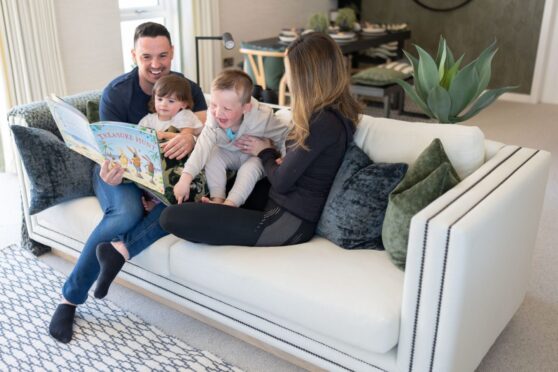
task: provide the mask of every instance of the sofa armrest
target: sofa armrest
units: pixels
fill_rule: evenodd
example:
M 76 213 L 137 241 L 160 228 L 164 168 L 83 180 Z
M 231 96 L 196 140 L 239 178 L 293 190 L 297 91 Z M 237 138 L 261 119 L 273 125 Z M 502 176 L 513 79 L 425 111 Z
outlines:
M 402 371 L 469 371 L 475 369 L 497 337 L 512 317 L 522 302 L 528 285 L 532 254 L 535 243 L 550 163 L 550 154 L 546 152 L 506 145 L 491 159 L 475 172 L 415 216 L 411 222 L 405 278 L 398 355 L 398 368 Z

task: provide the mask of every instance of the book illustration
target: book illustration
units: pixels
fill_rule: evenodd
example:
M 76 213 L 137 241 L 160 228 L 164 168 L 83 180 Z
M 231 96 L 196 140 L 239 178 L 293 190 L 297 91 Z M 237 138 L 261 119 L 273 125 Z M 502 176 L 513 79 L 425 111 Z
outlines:
M 155 130 L 133 124 L 107 121 L 90 124 L 86 117 L 79 110 L 55 96 L 50 96 L 47 100 L 50 110 L 66 144 L 69 148 L 101 164 L 107 159 L 113 164 L 119 164 L 124 170 L 124 177 L 135 182 L 141 187 L 151 191 L 166 204 L 170 204 L 169 200 L 163 196 L 170 185 L 165 185 L 163 174 L 162 161 L 159 144 Z
M 51 112 L 66 145 L 71 149 L 89 158 L 100 164 L 104 160 L 100 153 L 99 147 L 93 135 L 88 127 L 88 120 L 78 109 L 70 110 L 60 104 L 51 105 L 48 100 Z
M 108 159 L 112 162 L 118 164 L 125 170 L 124 177 L 140 184 L 159 193 L 164 193 L 165 185 L 163 179 L 160 150 L 157 137 L 155 131 L 149 128 L 139 127 L 137 125 L 114 122 L 99 122 L 90 125 L 90 128 L 99 145 L 100 151 L 104 159 Z

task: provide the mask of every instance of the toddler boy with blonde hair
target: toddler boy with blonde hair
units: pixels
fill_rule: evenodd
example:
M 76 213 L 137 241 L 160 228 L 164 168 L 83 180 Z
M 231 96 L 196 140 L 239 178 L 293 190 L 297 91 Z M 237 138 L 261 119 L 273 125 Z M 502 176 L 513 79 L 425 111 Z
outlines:
M 259 158 L 246 153 L 237 145 L 236 140 L 242 136 L 247 135 L 270 139 L 276 148 L 284 150 L 285 138 L 288 130 L 287 126 L 275 117 L 270 107 L 260 103 L 251 96 L 253 85 L 251 78 L 241 70 L 224 70 L 213 80 L 211 88 L 211 98 L 208 119 L 198 139 L 194 149 L 185 165 L 181 178 L 174 188 L 175 195 L 179 203 L 188 199 L 191 181 L 205 168 L 205 173 L 210 194 L 210 199 L 204 199 L 205 202 L 221 203 L 231 206 L 239 207 L 245 202 L 258 180 L 263 177 L 263 167 Z M 236 180 L 231 190 L 226 194 L 226 170 L 237 170 Z

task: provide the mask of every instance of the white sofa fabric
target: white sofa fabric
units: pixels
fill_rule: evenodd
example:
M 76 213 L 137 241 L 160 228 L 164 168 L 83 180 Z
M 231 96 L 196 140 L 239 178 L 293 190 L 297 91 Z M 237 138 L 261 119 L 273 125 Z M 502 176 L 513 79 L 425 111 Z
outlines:
M 374 161 L 411 163 L 434 138 L 440 138 L 452 163 L 464 180 L 415 216 L 411 224 L 406 271 L 402 272 L 393 265 L 384 251 L 344 250 L 318 236 L 307 243 L 288 247 L 268 247 L 210 246 L 183 241 L 173 236 L 164 237 L 123 267 L 122 277 L 129 282 L 231 329 L 322 368 L 330 370 L 439 371 L 468 371 L 475 368 L 517 309 L 524 296 L 549 165 L 549 153 L 484 140 L 482 132 L 475 127 L 412 123 L 364 116 L 354 140 Z M 77 257 L 85 240 L 102 215 L 95 197 L 87 197 L 67 202 L 26 218 L 31 238 Z M 24 205 L 28 205 L 29 190 L 20 164 Z M 288 112 L 280 111 L 277 116 L 288 118 Z

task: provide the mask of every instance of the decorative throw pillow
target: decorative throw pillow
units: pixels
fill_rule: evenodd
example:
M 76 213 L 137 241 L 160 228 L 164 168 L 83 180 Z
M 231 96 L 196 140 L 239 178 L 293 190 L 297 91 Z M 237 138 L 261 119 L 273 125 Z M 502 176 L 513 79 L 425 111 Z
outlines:
M 383 226 L 382 235 L 384 246 L 394 264 L 404 270 L 405 266 L 411 218 L 417 213 L 454 186 L 460 181 L 459 177 L 450 162 L 439 139 L 435 139 L 419 156 L 402 181 L 389 196 L 389 201 Z
M 56 136 L 50 132 L 42 129 L 15 125 L 11 126 L 16 145 L 31 184 L 31 197 L 29 214 L 34 214 L 55 205 L 75 198 L 94 195 L 92 184 L 92 168 L 95 163 L 71 150 Z
M 407 169 L 407 165 L 403 163 L 388 164 L 384 163 L 373 163 L 370 159 L 358 146 L 353 143 L 349 147 L 332 186 L 317 229 L 317 233 L 338 245 L 347 249 L 367 248 L 372 249 L 383 249 L 381 238 L 381 231 L 389 194 L 402 179 Z
M 99 102 L 90 100 L 86 102 L 86 116 L 90 124 L 91 123 L 95 123 L 100 121 L 99 110 Z

